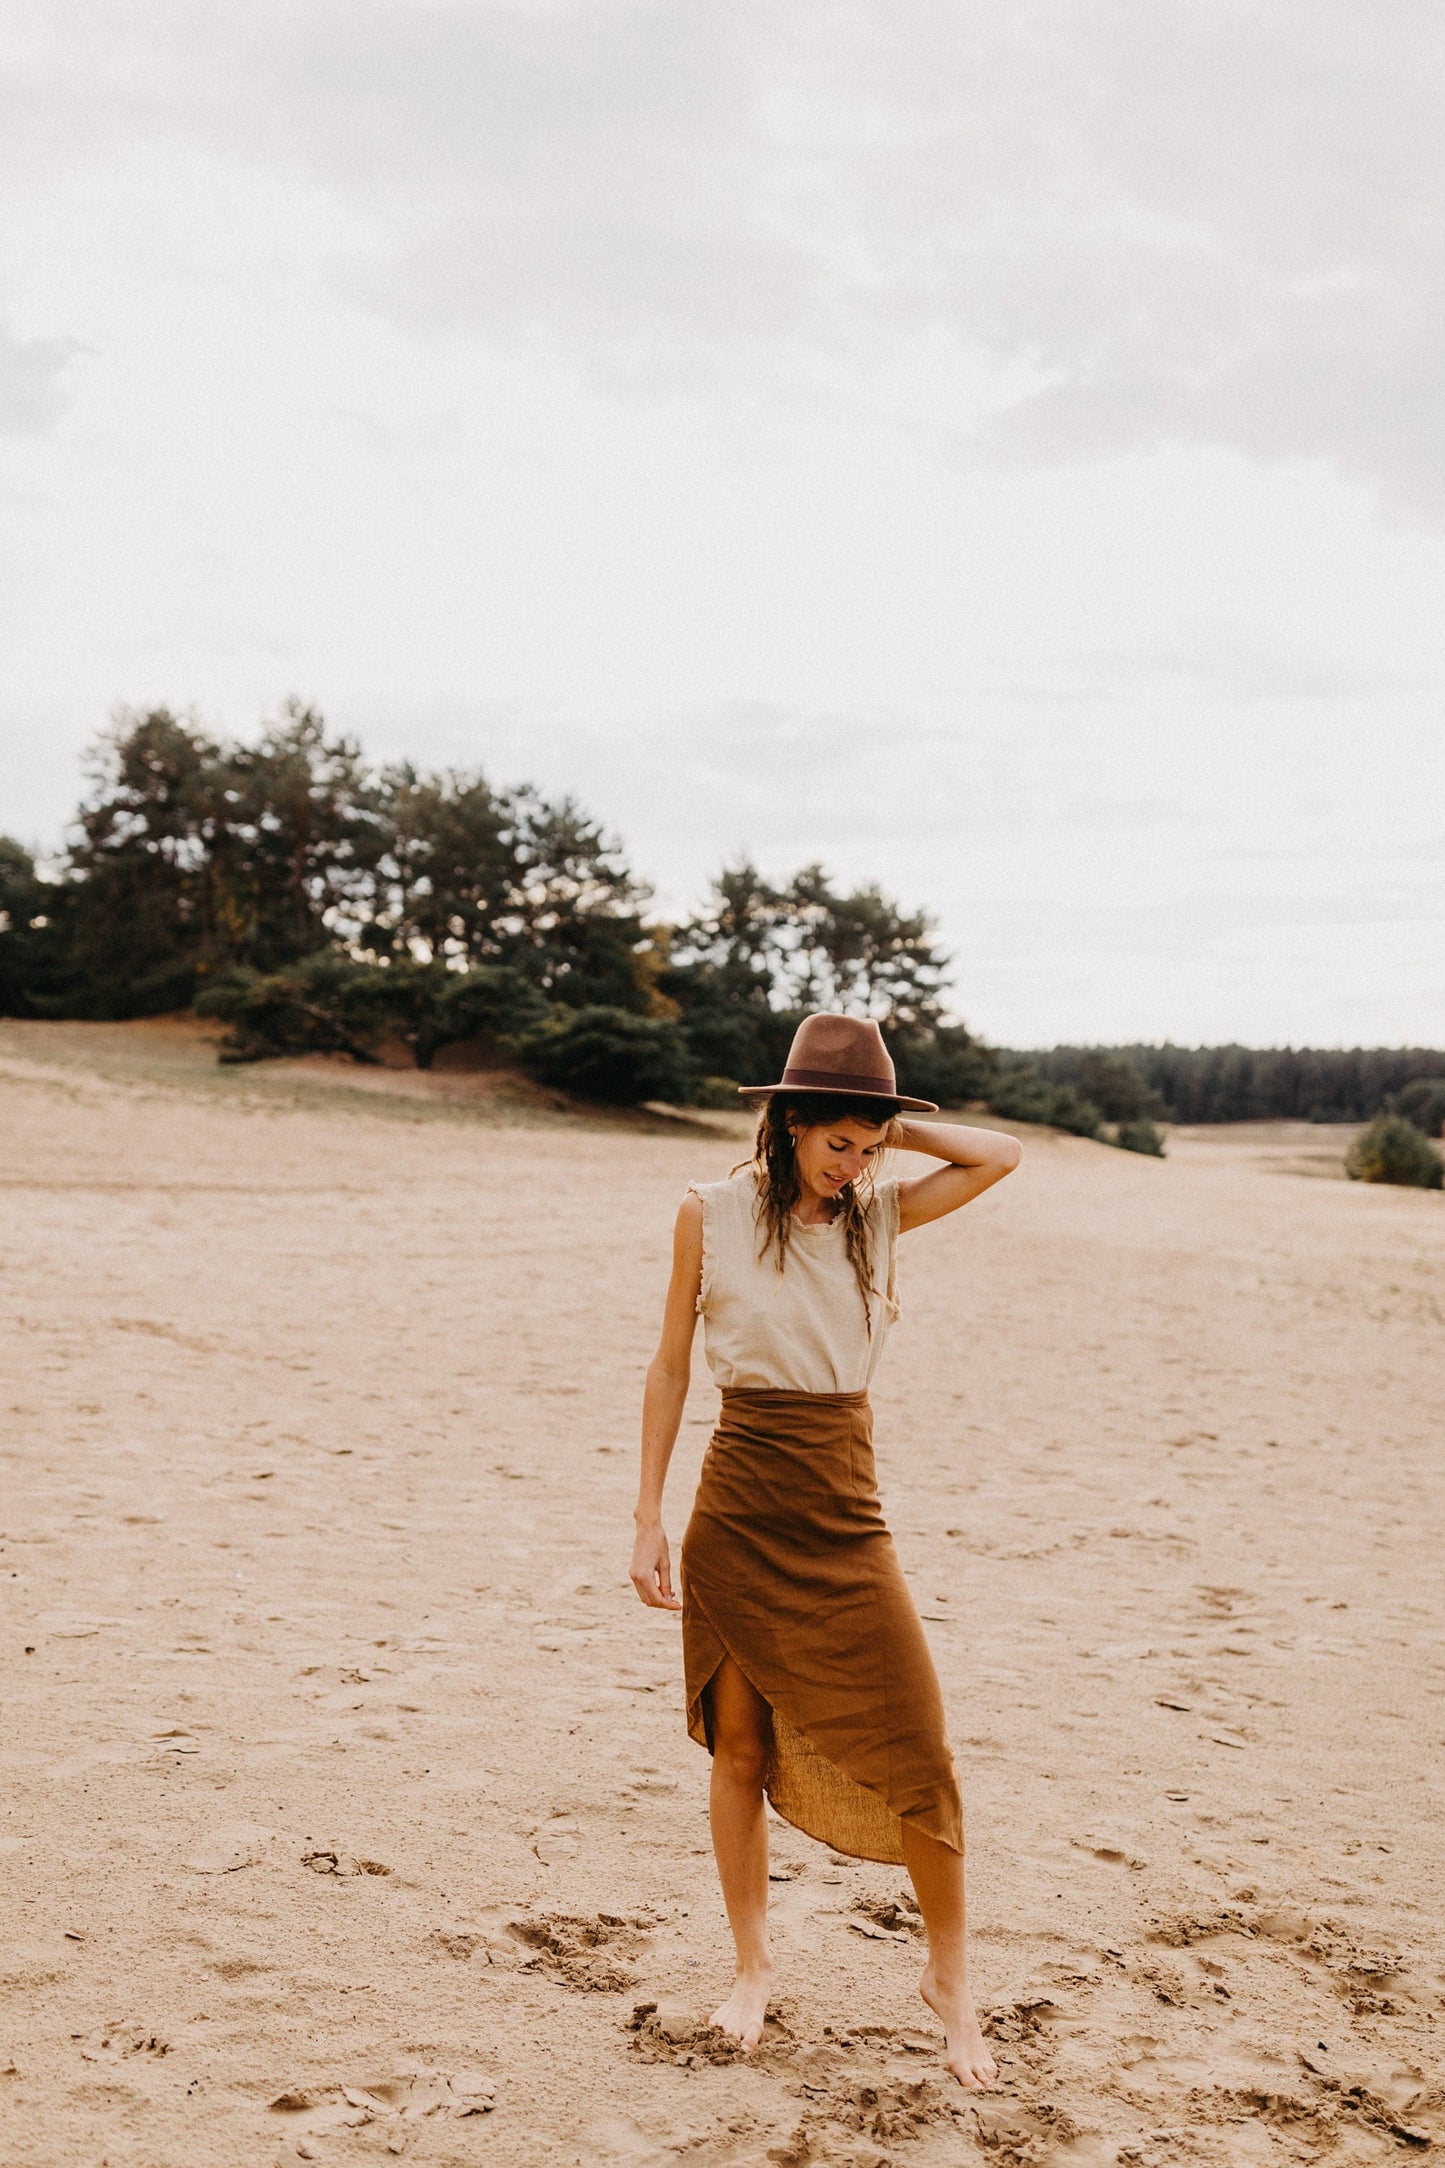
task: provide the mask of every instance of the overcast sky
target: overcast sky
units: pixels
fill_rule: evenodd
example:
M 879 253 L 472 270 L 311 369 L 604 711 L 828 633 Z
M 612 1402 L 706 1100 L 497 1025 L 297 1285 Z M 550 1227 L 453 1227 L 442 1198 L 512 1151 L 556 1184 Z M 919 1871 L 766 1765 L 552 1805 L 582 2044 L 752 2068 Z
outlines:
M 572 789 L 621 833 L 666 910 L 685 909 L 723 861 L 748 851 L 776 876 L 812 857 L 933 911 L 957 960 L 957 1009 L 991 1038 L 1445 1043 L 1445 129 L 1445 18 L 1429 0 L 1129 0 L 652 0 L 0 0 L 0 828 L 53 848 L 77 797 L 81 752 L 117 704 L 170 703 L 241 734 L 295 691 L 374 750 Z

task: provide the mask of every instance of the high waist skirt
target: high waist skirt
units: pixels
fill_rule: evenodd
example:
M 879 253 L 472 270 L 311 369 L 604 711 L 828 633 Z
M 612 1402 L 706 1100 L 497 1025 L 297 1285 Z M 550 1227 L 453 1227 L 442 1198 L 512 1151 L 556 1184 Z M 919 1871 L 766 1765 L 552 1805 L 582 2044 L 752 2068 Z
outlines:
M 728 1655 L 772 1709 L 772 1747 L 765 1788 L 778 1815 L 839 1852 L 880 1861 L 901 1863 L 904 1822 L 962 1853 L 962 1811 L 935 1668 L 878 1501 L 868 1394 L 819 1395 L 790 1391 L 725 1390 L 720 1419 L 710 1442 L 682 1552 L 683 1634 L 689 1733 L 712 1751 L 710 1685 Z

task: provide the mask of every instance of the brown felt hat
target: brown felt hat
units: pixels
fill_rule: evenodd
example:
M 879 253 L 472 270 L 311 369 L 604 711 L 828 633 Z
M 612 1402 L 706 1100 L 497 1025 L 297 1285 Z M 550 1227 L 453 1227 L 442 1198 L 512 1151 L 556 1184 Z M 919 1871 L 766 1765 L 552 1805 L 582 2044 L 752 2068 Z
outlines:
M 780 1083 L 739 1087 L 739 1095 L 748 1100 L 762 1100 L 778 1092 L 819 1095 L 838 1095 L 894 1101 L 907 1111 L 937 1111 L 936 1103 L 903 1095 L 897 1089 L 894 1065 L 876 1021 L 823 1012 L 806 1018 L 797 1029 Z

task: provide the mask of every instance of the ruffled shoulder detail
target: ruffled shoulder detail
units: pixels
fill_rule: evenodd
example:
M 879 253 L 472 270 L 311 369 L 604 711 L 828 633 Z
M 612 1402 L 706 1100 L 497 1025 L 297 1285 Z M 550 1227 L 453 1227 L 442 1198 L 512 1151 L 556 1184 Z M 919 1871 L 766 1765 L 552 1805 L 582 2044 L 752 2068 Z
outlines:
M 714 1224 L 716 1190 L 722 1185 L 690 1183 L 686 1194 L 696 1196 L 702 1206 L 703 1234 L 702 1268 L 696 1307 L 697 1315 L 705 1314 L 711 1296 L 715 1265 L 716 1238 Z
M 706 1315 L 715 1290 L 720 1254 L 728 1240 L 728 1232 L 745 1221 L 749 1236 L 752 1230 L 755 1183 L 747 1169 L 719 1182 L 689 1184 L 687 1193 L 697 1196 L 702 1206 L 703 1220 L 703 1257 L 701 1281 L 696 1307 L 698 1314 Z

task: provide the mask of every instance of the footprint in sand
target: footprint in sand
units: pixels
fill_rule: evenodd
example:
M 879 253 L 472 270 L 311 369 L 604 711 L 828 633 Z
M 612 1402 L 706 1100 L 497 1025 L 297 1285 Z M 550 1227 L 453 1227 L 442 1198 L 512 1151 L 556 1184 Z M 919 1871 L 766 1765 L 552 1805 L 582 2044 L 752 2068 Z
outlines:
M 1149 1942 L 1169 1948 L 1187 1948 L 1198 1942 L 1231 1933 L 1248 1934 L 1253 1930 L 1247 1913 L 1240 1907 L 1205 1907 L 1198 1909 L 1188 1909 L 1157 1917 L 1145 1936 Z
M 483 1931 L 470 1929 L 438 1929 L 433 1931 L 431 1940 L 449 1956 L 459 1961 L 468 1961 L 479 1949 L 489 1963 L 491 1959 L 487 1936 Z
M 1212 1977 L 1204 1972 L 1201 1961 L 1195 1961 L 1200 1968 L 1198 1972 L 1187 1971 L 1180 1963 L 1165 1959 L 1138 1963 L 1133 1975 L 1139 1983 L 1149 1986 L 1158 2002 L 1175 2009 L 1203 2009 L 1232 1999 L 1221 1977 Z
M 726 2065 L 744 2060 L 744 2051 L 736 2040 L 698 2017 L 694 2010 L 679 2004 L 646 2003 L 636 2005 L 628 2022 L 632 2052 L 646 2063 L 666 2062 L 687 2068 L 702 2064 Z
M 1143 2067 L 1141 2098 L 1157 2099 L 1161 2080 L 1189 2091 L 1192 2129 L 1244 2121 L 1270 2129 L 1294 2157 L 1315 2159 L 1347 2147 L 1353 2160 L 1405 2147 L 1424 2149 L 1445 2137 L 1445 2088 L 1430 2083 L 1421 2067 L 1403 2062 L 1362 2065 L 1360 2035 L 1341 2023 L 1340 2002 L 1372 2023 L 1413 2012 L 1415 2000 L 1405 1961 L 1394 1950 L 1364 1947 L 1338 1921 L 1324 1920 L 1282 1902 L 1258 1902 L 1253 1889 L 1238 1891 L 1233 1905 L 1184 1910 L 1156 1922 L 1148 1938 L 1161 1954 L 1129 1953 L 1128 1978 L 1152 2000 L 1153 2018 L 1117 2057 L 1121 2073 Z M 1200 2059 L 1201 2012 L 1221 2015 L 1224 2006 L 1236 2028 L 1228 2054 Z M 1158 2168 L 1175 2154 L 1148 2144 L 1131 2156 L 1138 2168 Z M 1268 2011 L 1269 2037 L 1250 2038 L 1250 2020 Z
M 1125 1867 L 1134 1872 L 1142 1871 L 1148 1864 L 1148 1858 L 1138 1850 L 1130 1839 L 1121 1832 L 1107 1830 L 1090 1832 L 1069 1840 L 1071 1845 L 1104 1864 Z
M 121 2020 L 98 2028 L 86 2035 L 72 2035 L 82 2059 L 91 2062 L 125 2059 L 142 2055 L 159 2059 L 171 2052 L 168 2041 L 154 2029 L 136 2021 Z
M 870 1939 L 880 1939 L 903 1943 L 922 1936 L 924 1931 L 916 1900 L 902 1894 L 896 1901 L 861 1896 L 854 1900 L 853 1911 L 862 1917 L 846 1922 L 851 1930 Z
M 562 1864 L 576 1856 L 580 1848 L 582 1833 L 579 1822 L 572 1814 L 554 1816 L 532 1834 L 531 1849 L 536 1858 L 545 1866 Z
M 309 1850 L 301 1855 L 301 1864 L 315 1873 L 343 1879 L 359 1876 L 387 1877 L 393 1873 L 393 1869 L 385 1863 L 355 1855 L 338 1848 L 319 1848 Z
M 511 1937 L 534 1953 L 522 1969 L 542 1972 L 576 1992 L 621 1992 L 635 1985 L 635 1976 L 622 1960 L 637 1957 L 646 1948 L 654 1921 L 606 1914 L 586 1917 L 557 1914 L 542 1914 L 511 1919 L 506 1930 Z
M 956 2128 L 964 2112 L 957 2088 L 926 2077 L 913 2081 L 862 2082 L 836 2088 L 808 2109 L 788 2137 L 767 2150 L 765 2160 L 779 2168 L 811 2168 L 812 2163 L 853 2161 L 873 2163 L 898 2158 L 891 2152 L 881 2156 L 872 2149 L 879 2145 L 914 2144 L 933 2126 Z M 864 2139 L 868 2151 L 859 2154 L 850 2141 Z M 846 2154 L 838 2151 L 840 2138 L 848 2147 Z
M 893 2054 L 937 2056 L 940 2036 L 937 2032 L 910 2027 L 902 2028 L 879 2024 L 862 2024 L 851 2027 L 823 2027 L 825 2047 L 818 2052 L 826 2053 L 829 2046 L 848 2051 L 881 2051 Z
M 484 1906 L 470 1909 L 427 1932 L 424 1943 L 433 1956 L 441 1955 L 462 1963 L 476 1958 L 482 1965 L 504 1970 L 523 1969 L 527 1946 L 511 1933 L 518 1914 L 513 1906 Z
M 936 2059 L 940 2043 L 936 2036 L 882 2024 L 828 2033 L 820 2043 L 799 2042 L 783 2025 L 771 2042 L 767 2033 L 751 2061 L 760 2068 L 777 2070 L 807 2103 L 801 2120 L 763 2155 L 769 2163 L 788 2164 L 878 2161 L 874 2146 L 910 2145 L 936 2127 L 953 2131 L 965 2118 L 967 2100 L 951 2078 L 933 2071 L 900 2071 L 893 2066 L 898 2055 L 928 2054 Z
M 965 2110 L 966 2123 L 997 2168 L 1027 2168 L 1057 2158 L 1078 2157 L 1083 2133 L 1066 2111 L 1046 2102 L 1029 2103 L 1019 2100 L 971 2102 Z
M 1050 1996 L 1040 1995 L 1032 1998 L 1023 1998 L 1008 2004 L 991 2006 L 984 2015 L 982 2028 L 987 2037 L 994 2042 L 1013 2044 L 1037 2041 L 1048 2026 L 1064 2017 L 1065 2012 L 1061 2004 Z
M 405 2127 L 431 2117 L 464 2118 L 489 2114 L 496 2105 L 496 2084 L 482 2073 L 423 2071 L 352 2084 L 340 2082 L 290 2088 L 269 2102 L 269 2113 L 283 2121 L 301 2159 L 322 2157 L 312 2143 L 344 2130 L 357 2129 L 376 2123 L 396 2125 L 391 2150 L 399 2152 Z
M 163 1757 L 167 1755 L 196 1755 L 201 1751 L 199 1743 L 191 1733 L 180 1727 L 171 1727 L 151 1735 L 152 1742 L 157 1753 Z
M 801 2120 L 779 2131 L 771 2144 L 755 2134 L 733 2154 L 731 2137 L 718 2148 L 704 2141 L 699 2158 L 779 2164 L 880 2163 L 875 2147 L 913 2143 L 934 2126 L 955 2129 L 967 2109 L 964 2096 L 950 2078 L 924 2071 L 902 2073 L 890 2066 L 899 2055 L 938 2054 L 939 2040 L 933 2035 L 878 2024 L 828 2033 L 820 2043 L 799 2040 L 782 2011 L 770 2012 L 759 2047 L 746 2058 L 737 2042 L 704 2021 L 686 2005 L 648 2003 L 636 2006 L 628 2022 L 633 2052 L 643 2061 L 687 2068 L 746 2063 L 751 2070 L 785 2079 L 789 2091 L 801 2095 L 806 2104 Z M 691 2161 L 695 2149 L 678 2149 Z

